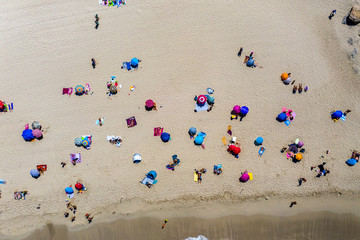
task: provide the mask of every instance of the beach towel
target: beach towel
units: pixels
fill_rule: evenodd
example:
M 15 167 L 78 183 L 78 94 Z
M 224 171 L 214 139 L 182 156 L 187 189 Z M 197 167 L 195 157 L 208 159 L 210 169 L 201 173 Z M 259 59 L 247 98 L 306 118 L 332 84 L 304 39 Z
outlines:
M 146 177 L 140 182 L 145 185 L 148 183 L 150 184 L 154 184 L 158 181 L 156 180 L 152 180 L 151 178 L 147 177 Z
M 6 181 L 5 180 L 1 180 L 0 178 L 0 184 L 6 184 Z
M 194 181 L 197 182 L 198 180 L 198 175 L 195 171 L 194 173 Z
M 295 119 L 296 115 L 296 113 L 294 112 L 292 112 L 292 117 L 293 119 L 292 120 L 290 119 L 288 120 L 292 121 Z
M 166 165 L 166 168 L 170 170 L 174 170 L 175 168 L 175 166 L 179 165 L 180 161 L 180 159 L 178 159 L 178 161 L 172 166 L 169 165 L 171 164 Z M 174 161 L 174 156 L 173 158 Z M 173 155 L 175 156 L 177 155 Z
M 289 120 L 285 120 L 287 121 L 284 121 L 284 124 L 287 126 L 289 126 L 291 122 Z
M 341 119 L 344 123 L 346 119 L 346 115 L 343 114 L 341 118 Z
M 91 90 L 91 88 L 89 84 L 87 82 L 86 85 L 86 89 L 85 87 L 86 92 L 90 92 Z
M 126 118 L 127 126 L 128 128 L 136 126 L 137 124 L 135 117 L 133 117 L 135 116 L 131 117 L 127 119 Z
M 81 163 L 82 162 L 81 158 L 81 154 L 79 153 L 75 154 L 70 154 L 71 163 L 73 163 L 74 160 L 76 163 Z
M 222 164 L 217 164 L 219 165 L 214 165 L 214 172 L 217 170 L 222 168 Z
M 282 112 L 287 112 L 287 108 L 286 107 L 282 107 Z
M 19 200 L 21 199 L 26 200 L 25 195 L 28 194 L 27 191 L 16 191 L 18 192 L 14 192 L 14 198 L 15 200 Z
M 248 174 L 249 176 L 249 180 L 253 180 L 253 175 L 250 171 Z
M 128 70 L 128 71 L 132 69 L 131 67 L 131 63 L 129 62 L 123 62 L 123 68 Z
M 161 136 L 162 132 L 163 134 L 163 129 L 165 128 L 159 127 L 155 127 L 154 130 L 154 136 Z
M 208 111 L 206 110 L 210 107 L 209 106 L 207 102 L 202 106 L 199 106 L 196 102 L 195 105 L 195 109 L 197 112 L 202 111 Z
M 47 171 L 47 165 L 37 165 L 36 168 L 37 166 L 37 170 Z
M 69 88 L 63 88 L 63 93 L 62 91 L 63 96 L 65 94 L 71 95 L 73 91 L 73 88 L 71 87 Z
M 197 136 L 204 138 L 206 137 L 206 133 L 202 132 L 199 132 Z
M 260 147 L 259 151 L 258 152 L 259 156 L 261 157 L 263 154 L 265 150 L 265 148 L 264 147 Z
M 9 103 L 11 104 L 6 104 L 5 106 L 7 111 L 12 111 L 13 109 L 13 103 Z
M 227 145 L 227 141 L 225 136 L 223 137 L 222 138 L 222 143 L 225 145 Z
M 227 129 L 227 133 L 231 136 L 232 134 L 231 125 L 229 125 Z

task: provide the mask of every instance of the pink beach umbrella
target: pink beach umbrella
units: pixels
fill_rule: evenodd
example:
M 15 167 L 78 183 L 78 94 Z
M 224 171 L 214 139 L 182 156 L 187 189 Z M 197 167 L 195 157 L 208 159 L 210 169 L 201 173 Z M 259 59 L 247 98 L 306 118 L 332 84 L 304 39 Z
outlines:
M 302 146 L 303 148 L 304 143 L 301 141 L 300 140 L 297 144 L 297 147 L 301 148 Z
M 146 101 L 145 104 L 147 108 L 153 108 L 154 104 L 153 100 L 150 99 Z
M 34 129 L 32 132 L 32 133 L 35 138 L 39 138 L 42 137 L 42 131 L 38 129 Z
M 240 178 L 240 182 L 247 182 L 250 178 L 247 172 L 243 174 Z
M 233 111 L 238 114 L 239 112 L 240 114 L 241 109 L 242 108 L 238 105 L 236 105 L 233 107 Z

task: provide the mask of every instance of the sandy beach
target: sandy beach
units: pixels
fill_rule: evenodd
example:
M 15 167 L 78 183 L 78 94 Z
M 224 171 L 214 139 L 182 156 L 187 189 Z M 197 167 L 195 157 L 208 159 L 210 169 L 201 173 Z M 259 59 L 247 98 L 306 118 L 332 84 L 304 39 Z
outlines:
M 0 154 L 0 179 L 6 180 L 7 184 L 1 185 L 0 236 L 19 236 L 44 226 L 46 222 L 71 228 L 89 225 L 83 215 L 90 212 L 94 217 L 93 225 L 107 219 L 111 214 L 114 218 L 127 216 L 167 218 L 154 214 L 164 208 L 169 214 L 173 210 L 196 206 L 206 200 L 215 205 L 223 199 L 234 205 L 245 204 L 258 199 L 283 199 L 286 206 L 278 211 L 286 215 L 297 207 L 289 208 L 290 202 L 303 197 L 335 196 L 341 200 L 358 198 L 360 192 L 359 165 L 351 167 L 344 164 L 354 150 L 360 150 L 359 130 L 360 104 L 358 76 L 359 57 L 348 57 L 359 44 L 358 26 L 350 27 L 341 23 L 354 2 L 350 1 L 289 2 L 284 0 L 255 1 L 198 1 L 127 1 L 127 5 L 118 8 L 101 6 L 95 1 L 58 1 L 16 2 L 7 0 L 2 3 L 0 28 L 4 34 L 0 40 L 0 51 L 4 57 L 0 59 L 0 74 L 1 78 L 0 99 L 14 103 L 14 111 L 0 114 L 1 149 Z M 62 214 L 67 210 L 64 188 L 81 181 L 88 189 L 82 194 L 76 194 L 71 202 L 77 205 L 76 221 L 72 222 Z M 194 112 L 194 96 L 206 93 L 208 87 L 214 89 L 215 105 L 210 112 Z M 280 150 L 298 138 L 305 142 L 303 160 L 297 164 L 289 160 Z M 26 143 L 21 136 L 25 124 L 40 121 L 44 130 L 44 139 Z M 232 132 L 242 146 L 238 160 L 228 153 L 221 140 L 222 136 L 231 139 L 226 132 L 228 125 L 232 125 Z M 291 77 L 309 88 L 307 92 L 293 94 L 291 85 L 285 86 L 280 79 L 282 72 L 291 72 Z M 91 87 L 92 95 L 62 95 L 62 89 L 88 83 Z M 284 106 L 296 112 L 296 119 L 288 126 L 274 120 Z M 188 134 L 190 126 L 206 133 L 205 149 L 194 145 Z M 243 120 L 230 120 L 230 113 L 234 105 L 246 106 L 251 110 Z M 92 134 L 93 141 L 90 150 L 75 147 L 74 138 Z M 150 189 L 139 183 L 150 170 L 156 170 L 158 183 Z M 108 98 L 106 84 L 114 75 L 122 88 L 112 97 Z M 153 135 L 153 127 L 163 127 L 171 136 L 172 141 L 165 143 Z M 331 174 L 318 178 L 310 168 L 325 161 Z M 344 121 L 333 122 L 330 117 L 330 111 L 352 109 Z M 137 71 L 121 69 L 122 63 L 136 57 L 142 60 Z M 28 173 L 39 164 L 47 164 L 48 170 L 37 180 Z M 253 51 L 258 67 L 249 69 L 243 64 L 244 58 Z M 208 169 L 201 184 L 193 182 L 194 169 Z M 259 136 L 263 137 L 266 150 L 260 159 L 254 140 Z M 107 141 L 106 135 L 120 135 L 123 141 L 118 149 Z M 174 172 L 165 168 L 175 153 L 181 162 Z M 239 183 L 240 173 L 245 170 L 252 172 L 254 179 L 245 183 Z M 70 162 L 69 153 L 81 153 L 83 161 L 74 167 Z M 146 99 L 153 99 L 157 104 L 158 111 L 146 111 L 144 107 Z M 14 201 L 13 192 L 25 190 L 29 192 L 25 200 Z M 127 128 L 126 119 L 135 115 L 138 125 L 132 128 Z M 222 164 L 223 173 L 218 176 L 211 173 L 214 164 Z M 131 157 L 136 153 L 142 154 L 142 162 L 134 165 Z M 182 217 L 197 218 L 198 214 L 191 210 Z M 346 212 L 359 216 L 359 205 Z M 100 18 L 99 28 L 95 30 L 94 17 L 97 13 Z M 104 125 L 100 127 L 94 121 L 105 116 Z M 338 11 L 331 21 L 327 17 L 334 8 Z M 96 58 L 97 68 L 92 69 L 90 58 Z M 297 186 L 300 177 L 308 179 L 301 187 Z M 240 47 L 245 48 L 242 57 L 236 56 Z M 347 42 L 351 36 L 354 40 L 352 45 Z M 63 168 L 59 164 L 63 161 L 68 164 Z M 135 85 L 135 90 L 130 92 L 130 87 Z M 321 209 L 325 213 L 333 209 Z

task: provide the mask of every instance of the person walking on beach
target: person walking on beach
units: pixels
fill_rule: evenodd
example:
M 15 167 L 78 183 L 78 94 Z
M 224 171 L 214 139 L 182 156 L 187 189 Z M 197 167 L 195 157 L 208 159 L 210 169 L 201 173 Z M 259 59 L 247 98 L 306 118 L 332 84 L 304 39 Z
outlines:
M 298 203 L 296 201 L 292 201 L 289 207 L 292 208 L 294 204 L 295 205 Z
M 95 29 L 98 29 L 99 23 L 99 21 L 100 17 L 99 19 L 98 14 L 96 14 L 95 17 L 95 21 L 94 21 L 96 25 L 95 24 Z
M 332 19 L 332 16 L 333 18 L 336 13 L 336 10 L 334 10 L 330 13 L 329 18 L 330 21 Z
M 304 178 L 300 178 L 298 179 L 299 185 L 297 186 L 301 186 L 303 182 L 306 182 L 306 179 Z
M 343 113 L 344 115 L 345 116 L 352 111 L 349 109 L 348 109 Z
M 163 225 L 162 224 L 162 228 L 163 230 L 165 226 L 168 221 L 166 218 Z
M 63 169 L 66 164 L 65 162 L 61 162 L 62 167 Z
M 91 59 L 93 69 L 95 69 L 96 66 L 96 62 L 94 58 Z
M 250 56 L 250 60 L 251 59 L 254 52 L 251 52 L 249 58 Z
M 238 57 L 240 57 L 243 51 L 243 47 L 241 47 L 238 53 Z

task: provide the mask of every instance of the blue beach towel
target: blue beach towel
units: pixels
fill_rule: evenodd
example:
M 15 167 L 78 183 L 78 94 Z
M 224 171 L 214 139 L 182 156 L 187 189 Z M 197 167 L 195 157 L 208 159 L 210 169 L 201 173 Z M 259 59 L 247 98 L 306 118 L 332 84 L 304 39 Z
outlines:
M 265 148 L 264 147 L 260 147 L 258 154 L 261 156 L 262 156 L 265 150 Z
M 287 120 L 284 122 L 286 126 L 289 126 L 291 122 L 292 121 Z

